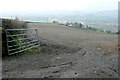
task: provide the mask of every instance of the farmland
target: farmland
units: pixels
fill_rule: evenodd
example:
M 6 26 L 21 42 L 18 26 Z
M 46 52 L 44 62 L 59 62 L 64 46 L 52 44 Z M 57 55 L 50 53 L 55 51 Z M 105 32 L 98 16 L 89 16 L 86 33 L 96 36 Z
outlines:
M 39 40 L 40 40 L 43 51 L 39 53 L 31 54 L 17 54 L 12 56 L 6 57 L 3 58 L 3 78 L 13 78 L 11 77 L 18 78 L 47 78 L 95 78 L 118 78 L 118 55 L 117 50 L 118 52 L 118 45 L 117 47 L 118 41 L 118 35 L 114 34 L 107 34 L 99 32 L 90 31 L 69 27 L 63 26 L 65 25 L 38 23 L 28 23 L 28 28 L 37 28 L 38 30 Z M 40 49 L 35 49 L 38 50 Z

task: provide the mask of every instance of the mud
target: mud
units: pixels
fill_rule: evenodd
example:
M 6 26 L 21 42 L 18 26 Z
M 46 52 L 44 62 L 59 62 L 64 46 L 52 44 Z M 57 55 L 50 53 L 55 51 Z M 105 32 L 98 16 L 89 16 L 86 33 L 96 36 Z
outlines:
M 54 24 L 35 24 L 31 23 L 33 24 L 29 24 L 29 27 L 33 27 L 38 28 L 39 38 L 42 48 L 43 46 L 43 50 L 41 53 L 29 54 L 18 54 L 14 55 L 7 57 L 9 56 L 4 57 L 2 61 L 3 61 L 2 69 L 3 74 L 3 78 L 51 78 L 118 78 L 118 59 L 117 46 L 111 49 L 109 47 L 110 51 L 104 48 L 103 50 L 101 45 L 99 48 L 98 44 L 103 44 L 107 46 L 116 45 L 117 43 L 117 36 L 115 35 L 99 33 L 88 31 L 80 30 L 63 26 L 58 25 Z M 115 51 L 112 50 L 114 49 Z

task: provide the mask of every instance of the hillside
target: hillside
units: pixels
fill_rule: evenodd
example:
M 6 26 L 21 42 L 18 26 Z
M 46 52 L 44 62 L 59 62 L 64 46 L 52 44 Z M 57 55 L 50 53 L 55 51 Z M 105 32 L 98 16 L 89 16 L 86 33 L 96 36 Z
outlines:
M 63 25 L 51 24 L 29 23 L 27 28 L 37 28 L 38 30 L 39 39 L 44 50 L 40 53 L 33 54 L 29 54 L 17 55 L 3 58 L 3 77 L 6 78 L 13 78 L 11 77 L 18 78 L 47 78 L 96 78 L 118 78 L 118 58 L 117 49 L 118 39 L 117 35 L 111 34 L 107 34 L 98 32 L 88 31 L 78 29 L 64 26 Z

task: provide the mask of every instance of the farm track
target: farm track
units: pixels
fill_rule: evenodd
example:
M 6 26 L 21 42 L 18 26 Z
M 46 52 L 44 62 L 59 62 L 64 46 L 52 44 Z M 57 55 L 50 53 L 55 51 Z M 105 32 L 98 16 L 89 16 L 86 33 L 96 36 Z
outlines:
M 3 66 L 2 64 L 3 70 L 3 78 L 13 78 L 11 77 L 18 78 L 47 78 L 45 77 L 52 78 L 118 78 L 118 58 L 117 49 L 118 39 L 117 35 L 107 34 L 89 31 L 82 30 L 61 25 L 53 24 L 44 24 L 34 23 L 30 23 L 29 25 L 28 23 L 28 28 L 37 28 L 38 30 L 39 39 L 43 48 L 43 52 L 34 54 L 25 54 L 23 55 L 19 54 L 6 57 L 3 58 Z

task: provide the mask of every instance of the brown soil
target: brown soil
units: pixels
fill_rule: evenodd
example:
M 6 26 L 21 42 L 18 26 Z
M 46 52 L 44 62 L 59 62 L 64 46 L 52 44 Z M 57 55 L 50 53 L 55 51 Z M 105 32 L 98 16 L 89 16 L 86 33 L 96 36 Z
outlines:
M 30 27 L 28 28 L 37 28 L 38 30 L 39 39 L 44 50 L 40 53 L 32 54 L 26 54 L 22 55 L 20 54 L 9 56 L 3 58 L 3 77 L 6 78 L 32 78 L 44 78 L 48 77 L 57 78 L 118 78 L 118 56 L 117 51 L 118 37 L 117 35 L 101 33 L 97 32 L 82 30 L 65 26 L 61 25 L 53 24 L 43 24 L 35 23 L 31 23 L 27 25 Z

